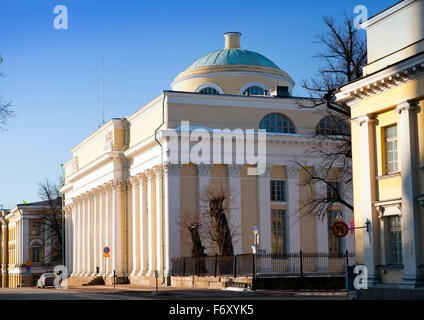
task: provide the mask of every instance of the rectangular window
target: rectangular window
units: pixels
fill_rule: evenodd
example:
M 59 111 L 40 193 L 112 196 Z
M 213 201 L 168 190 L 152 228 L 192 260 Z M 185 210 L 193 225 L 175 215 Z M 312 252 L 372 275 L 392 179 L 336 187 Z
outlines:
M 389 253 L 390 260 L 390 264 L 402 264 L 402 239 L 401 222 L 399 216 L 391 216 L 387 218 L 387 231 L 388 235 L 389 247 L 390 255 Z
M 286 253 L 286 249 L 285 246 L 286 242 L 285 235 L 285 210 L 271 210 L 271 226 L 272 248 L 272 253 L 281 255 Z
M 331 182 L 327 183 L 327 198 L 330 199 L 336 199 L 339 197 L 340 191 L 340 182 L 339 182 L 333 181 L 335 182 Z
M 32 262 L 41 262 L 41 248 L 32 248 Z
M 31 234 L 34 235 L 40 235 L 41 233 L 41 222 L 32 222 Z
M 337 215 L 339 214 L 343 217 L 343 213 L 339 211 L 332 211 L 328 213 L 327 223 L 328 221 L 328 249 L 329 255 L 338 255 L 343 253 L 342 243 L 342 239 L 334 235 L 334 234 L 332 230 L 333 228 L 334 223 L 335 225 Z
M 385 144 L 386 166 L 386 174 L 391 174 L 399 172 L 398 161 L 398 142 L 397 129 L 397 125 L 385 128 Z
M 271 183 L 270 188 L 271 186 L 271 201 L 274 202 L 284 202 L 286 201 L 285 192 L 285 181 L 279 180 L 272 180 Z

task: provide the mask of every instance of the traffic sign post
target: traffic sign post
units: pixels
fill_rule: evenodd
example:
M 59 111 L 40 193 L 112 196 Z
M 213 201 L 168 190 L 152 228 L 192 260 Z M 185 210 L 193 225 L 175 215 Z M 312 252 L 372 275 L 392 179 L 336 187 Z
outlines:
M 253 258 L 253 267 L 252 288 L 254 290 L 256 290 L 256 256 L 258 248 L 259 240 L 259 228 L 258 226 L 254 226 L 253 228 L 254 240 L 254 245 L 252 246 Z
M 349 228 L 347 224 L 343 222 L 337 222 L 333 225 L 332 230 L 333 234 L 337 237 L 339 238 L 343 238 L 346 237 L 349 231 Z

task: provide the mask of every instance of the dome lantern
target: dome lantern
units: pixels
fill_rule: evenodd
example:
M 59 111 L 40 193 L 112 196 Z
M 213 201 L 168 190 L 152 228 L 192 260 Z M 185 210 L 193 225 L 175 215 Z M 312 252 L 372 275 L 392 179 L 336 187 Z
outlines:
M 241 33 L 237 32 L 228 32 L 224 34 L 225 40 L 225 49 L 239 49 L 241 48 L 240 43 Z

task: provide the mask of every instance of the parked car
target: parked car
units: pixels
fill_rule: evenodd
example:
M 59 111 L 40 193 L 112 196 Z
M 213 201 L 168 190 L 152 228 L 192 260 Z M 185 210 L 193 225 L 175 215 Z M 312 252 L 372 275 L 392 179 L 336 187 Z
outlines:
M 44 288 L 47 286 L 54 286 L 54 281 L 57 276 L 55 273 L 43 273 L 40 277 L 37 282 L 37 288 Z

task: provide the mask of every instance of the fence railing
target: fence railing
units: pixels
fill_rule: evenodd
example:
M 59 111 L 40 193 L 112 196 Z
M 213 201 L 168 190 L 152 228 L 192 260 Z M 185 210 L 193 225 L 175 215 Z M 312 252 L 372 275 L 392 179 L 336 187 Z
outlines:
M 218 256 L 198 257 L 181 257 L 172 259 L 172 276 L 211 276 L 250 277 L 254 276 L 259 277 L 307 277 L 330 276 L 344 276 L 345 272 L 345 266 L 355 264 L 355 254 L 347 252 L 339 254 L 317 253 L 312 253 L 298 252 L 300 253 L 278 254 L 262 253 L 254 255 L 252 254 L 246 254 L 227 257 Z

